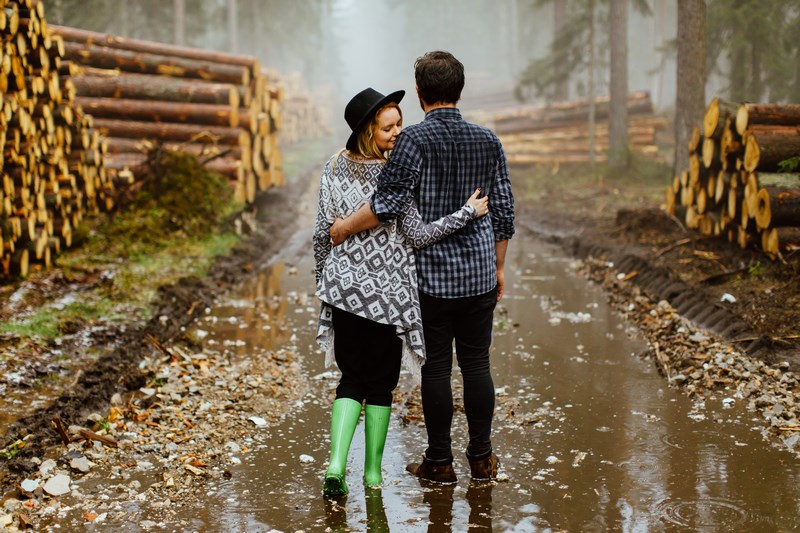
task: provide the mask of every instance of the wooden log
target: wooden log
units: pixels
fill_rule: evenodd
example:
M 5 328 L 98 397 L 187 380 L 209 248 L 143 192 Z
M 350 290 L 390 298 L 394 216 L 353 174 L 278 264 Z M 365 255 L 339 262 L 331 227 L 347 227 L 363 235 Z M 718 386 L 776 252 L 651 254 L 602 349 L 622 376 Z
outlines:
M 259 60 L 253 56 L 226 53 L 222 52 L 136 39 L 126 38 L 119 36 L 51 24 L 48 26 L 52 34 L 59 36 L 64 40 L 79 43 L 86 47 L 101 45 L 108 48 L 179 57 L 188 59 L 248 67 L 255 73 L 260 72 Z
M 171 123 L 158 123 L 105 119 L 98 119 L 94 121 L 97 129 L 110 136 L 138 139 L 151 139 L 161 141 L 169 141 L 225 144 L 240 146 L 246 141 L 249 145 L 250 137 L 247 132 L 238 128 L 233 128 L 214 126 L 205 126 L 201 128 L 195 125 Z
M 562 126 L 567 123 L 584 121 L 588 119 L 588 104 L 586 100 L 553 105 L 548 107 L 530 108 L 522 108 L 508 114 L 498 114 L 494 116 L 495 130 L 497 134 L 558 127 Z M 628 105 L 628 112 L 630 116 L 641 114 L 653 114 L 653 108 L 648 93 L 643 92 L 629 94 Z M 609 107 L 608 97 L 598 99 L 595 111 L 595 119 L 600 120 L 608 119 Z
M 800 173 L 769 173 L 759 172 L 757 175 L 757 179 L 759 186 L 772 186 L 788 188 L 795 188 L 800 189 Z
M 239 96 L 236 87 L 230 84 L 212 83 L 207 83 L 191 80 L 180 80 L 148 75 L 119 74 L 105 77 L 94 76 L 74 77 L 71 80 L 79 96 L 154 100 L 163 101 L 228 105 L 233 108 L 239 106 Z
M 681 187 L 680 205 L 686 207 L 695 205 L 695 200 L 696 192 L 697 188 L 687 184 L 687 185 Z
M 186 123 L 230 127 L 235 128 L 239 125 L 238 108 L 225 105 L 202 104 L 179 102 L 167 102 L 144 100 L 113 98 L 102 98 L 84 97 L 78 96 L 75 101 L 87 113 L 97 118 L 103 118 L 142 121 Z
M 26 278 L 29 274 L 30 270 L 29 257 L 29 250 L 26 248 L 21 248 L 16 250 L 10 255 L 9 270 L 10 275 L 15 277 Z
M 689 154 L 699 154 L 701 150 L 702 146 L 703 136 L 701 129 L 699 127 L 695 126 L 690 137 L 688 142 L 688 146 Z
M 758 229 L 763 230 L 769 227 L 800 227 L 800 189 L 787 189 L 776 187 L 760 187 L 755 195 L 756 199 L 755 221 Z
M 83 45 L 66 41 L 65 46 L 65 58 L 90 66 L 107 69 L 117 69 L 128 72 L 185 78 L 191 78 L 237 85 L 247 85 L 250 80 L 250 72 L 249 68 L 233 65 L 228 65 L 192 59 L 187 59 L 170 56 L 122 50 L 98 46 L 84 48 Z
M 716 181 L 716 187 L 714 193 L 714 199 L 716 204 L 720 204 L 726 199 L 731 186 L 731 181 L 735 179 L 731 173 L 725 171 L 721 171 L 717 174 Z
M 691 154 L 689 160 L 689 184 L 691 187 L 704 186 L 709 172 L 709 169 L 702 164 L 700 156 L 696 154 Z
M 755 124 L 764 125 L 795 125 L 800 124 L 800 104 L 772 104 L 744 103 L 739 106 L 736 115 L 736 119 L 735 123 L 736 129 L 740 136 L 744 136 L 750 126 Z
M 794 127 L 779 126 L 766 129 L 751 129 L 747 135 L 744 158 L 744 168 L 749 172 L 774 172 L 779 170 L 779 164 L 785 160 L 800 157 L 800 126 Z
M 146 163 L 148 159 L 147 153 L 116 153 L 114 154 L 107 154 L 104 158 L 104 164 L 106 168 L 112 170 L 133 169 Z
M 697 214 L 701 215 L 706 213 L 708 201 L 707 203 L 708 196 L 706 187 L 699 187 L 695 192 L 695 197 L 694 204 Z
M 701 152 L 702 156 L 702 160 L 704 167 L 712 171 L 717 170 L 721 167 L 721 159 L 720 142 L 713 138 L 709 137 L 704 139 Z
M 676 193 L 674 190 L 672 185 L 666 186 L 665 195 L 665 204 L 664 211 L 671 215 L 675 216 L 676 198 Z
M 765 230 L 762 234 L 762 249 L 767 253 L 773 256 L 783 253 L 788 253 L 800 250 L 800 228 L 794 227 L 775 227 Z
M 187 153 L 194 155 L 202 161 L 211 158 L 219 156 L 228 156 L 240 159 L 242 158 L 243 151 L 241 147 L 237 146 L 206 144 L 202 143 L 163 143 L 164 148 L 171 150 Z M 115 137 L 108 137 L 104 139 L 109 154 L 128 153 L 145 153 L 155 145 L 145 140 Z
M 708 105 L 704 116 L 703 125 L 704 137 L 719 140 L 722 134 L 724 127 L 726 118 L 730 116 L 735 116 L 739 107 L 733 103 L 720 100 L 717 96 Z

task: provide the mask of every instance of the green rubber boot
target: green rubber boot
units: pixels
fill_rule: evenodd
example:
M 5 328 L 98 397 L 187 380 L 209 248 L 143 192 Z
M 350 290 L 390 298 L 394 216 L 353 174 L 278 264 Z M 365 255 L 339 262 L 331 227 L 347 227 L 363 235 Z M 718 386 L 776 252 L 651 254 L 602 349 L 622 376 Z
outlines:
M 380 487 L 383 481 L 381 467 L 382 460 L 391 412 L 391 406 L 379 406 L 366 404 L 365 409 L 365 455 L 364 482 L 367 487 Z
M 323 489 L 324 495 L 337 496 L 348 494 L 348 489 L 345 480 L 347 461 L 350 446 L 361 412 L 361 404 L 353 399 L 345 398 L 340 398 L 333 401 L 331 424 L 331 447 L 329 465 L 325 475 Z

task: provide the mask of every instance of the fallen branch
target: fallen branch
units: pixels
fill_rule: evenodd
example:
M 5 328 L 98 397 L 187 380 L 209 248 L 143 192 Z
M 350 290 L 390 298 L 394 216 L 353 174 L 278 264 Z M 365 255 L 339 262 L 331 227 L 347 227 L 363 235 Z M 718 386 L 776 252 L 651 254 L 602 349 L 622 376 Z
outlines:
M 678 247 L 689 243 L 693 241 L 693 238 L 684 238 L 658 250 L 654 255 L 654 257 L 659 257 Z
M 705 278 L 699 281 L 700 284 L 712 284 L 724 281 L 729 278 L 747 272 L 750 268 L 749 266 L 738 269 L 730 270 L 717 274 L 712 275 Z
M 56 430 L 59 434 L 62 441 L 66 445 L 71 444 L 71 440 L 67 432 L 63 422 L 60 416 L 56 415 L 51 422 Z
M 80 429 L 80 434 L 86 439 L 90 441 L 98 441 L 108 446 L 116 448 L 120 446 L 114 438 L 107 436 L 101 435 L 84 428 Z
M 157 349 L 164 355 L 171 359 L 175 357 L 173 353 L 167 348 L 156 338 L 151 334 L 147 332 L 146 337 L 153 345 Z

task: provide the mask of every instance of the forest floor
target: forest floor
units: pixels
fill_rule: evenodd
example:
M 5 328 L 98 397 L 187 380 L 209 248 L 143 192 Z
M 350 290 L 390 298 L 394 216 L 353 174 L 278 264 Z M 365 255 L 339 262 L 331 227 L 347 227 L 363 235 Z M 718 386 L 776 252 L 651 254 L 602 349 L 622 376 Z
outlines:
M 3 392 L 8 395 L 49 374 L 65 374 L 58 397 L 41 407 L 29 409 L 9 424 L 0 445 L 0 493 L 6 494 L 0 510 L 0 525 L 29 523 L 57 513 L 53 493 L 65 488 L 45 485 L 59 472 L 81 476 L 87 461 L 109 462 L 112 454 L 130 453 L 137 442 L 126 437 L 135 427 L 140 440 L 151 434 L 169 439 L 170 455 L 181 458 L 152 490 L 163 490 L 173 499 L 182 497 L 183 479 L 210 475 L 210 465 L 223 463 L 225 446 L 235 437 L 251 430 L 250 422 L 227 424 L 225 431 L 199 426 L 202 439 L 187 439 L 165 430 L 176 426 L 195 427 L 200 423 L 169 412 L 155 398 L 184 393 L 186 403 L 208 398 L 212 410 L 227 413 L 262 412 L 258 423 L 271 424 L 280 419 L 282 407 L 301 395 L 304 385 L 292 349 L 279 351 L 253 367 L 232 370 L 203 351 L 202 343 L 182 333 L 219 296 L 267 265 L 297 229 L 296 209 L 316 181 L 319 168 L 287 168 L 287 185 L 259 196 L 257 229 L 198 274 L 173 280 L 156 291 L 148 312 L 126 322 L 99 317 L 61 320 L 56 341 L 35 342 L 21 334 L 5 334 L 0 340 L 4 373 Z M 670 172 L 665 165 L 637 161 L 626 175 L 610 175 L 606 169 L 566 168 L 511 169 L 516 198 L 518 231 L 530 231 L 561 244 L 584 261 L 583 273 L 604 287 L 616 309 L 645 333 L 651 358 L 668 380 L 693 394 L 738 393 L 771 420 L 771 435 L 792 448 L 798 439 L 785 440 L 798 429 L 794 372 L 800 367 L 800 280 L 797 254 L 774 262 L 756 250 L 743 250 L 724 240 L 701 237 L 658 209 Z M 31 313 L 44 302 L 80 298 L 99 286 L 116 284 L 111 263 L 82 271 L 56 269 L 2 290 L 2 317 Z M 242 383 L 242 397 L 217 397 L 212 388 L 225 375 Z M 158 391 L 173 372 L 193 381 L 192 390 Z M 97 356 L 90 366 L 69 372 L 68 361 L 95 349 Z M 64 445 L 52 421 L 62 419 L 66 432 L 91 446 Z M 87 510 L 86 521 L 96 520 L 103 512 Z M 124 296 L 116 293 L 117 313 L 124 308 Z M 116 456 L 111 463 L 121 465 L 127 461 Z M 221 466 L 215 475 L 224 476 L 227 469 Z M 131 497 L 141 497 L 133 487 Z

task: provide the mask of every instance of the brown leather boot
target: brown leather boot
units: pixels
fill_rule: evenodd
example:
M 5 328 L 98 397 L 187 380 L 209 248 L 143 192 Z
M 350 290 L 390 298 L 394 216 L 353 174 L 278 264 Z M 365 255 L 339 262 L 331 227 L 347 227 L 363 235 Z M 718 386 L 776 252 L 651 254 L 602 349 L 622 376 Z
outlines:
M 436 465 L 431 463 L 423 456 L 423 463 L 412 463 L 407 466 L 406 470 L 413 475 L 419 478 L 440 483 L 449 484 L 458 482 L 452 463 L 445 465 Z
M 499 464 L 499 460 L 495 454 L 491 453 L 484 458 L 475 460 L 467 457 L 470 465 L 471 473 L 471 477 L 477 480 L 492 479 L 496 479 L 497 475 L 497 469 Z

